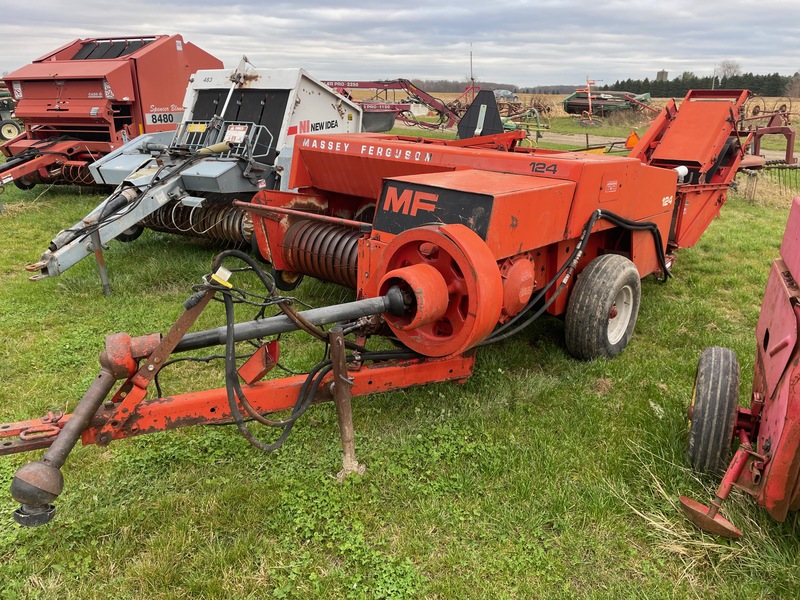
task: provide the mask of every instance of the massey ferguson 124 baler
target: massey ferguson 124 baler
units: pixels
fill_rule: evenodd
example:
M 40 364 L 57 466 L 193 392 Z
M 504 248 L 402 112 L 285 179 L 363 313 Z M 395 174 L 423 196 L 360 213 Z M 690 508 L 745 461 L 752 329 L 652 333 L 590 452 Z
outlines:
M 9 159 L 0 168 L 0 185 L 12 182 L 26 190 L 38 183 L 95 184 L 88 169 L 88 165 L 142 133 L 174 130 L 182 119 L 184 94 L 189 77 L 199 69 L 222 68 L 221 61 L 178 35 L 138 37 L 78 39 L 3 77 L 17 104 L 14 115 L 24 123 L 24 132 L 0 146 L 0 151 Z
M 50 521 L 63 486 L 62 467 L 75 443 L 106 445 L 114 440 L 191 425 L 232 422 L 253 446 L 270 451 L 283 444 L 294 424 L 315 401 L 336 401 L 347 473 L 363 469 L 355 460 L 350 397 L 435 382 L 464 380 L 472 374 L 477 349 L 507 339 L 546 312 L 564 316 L 567 351 L 580 359 L 611 358 L 630 342 L 638 312 L 642 277 L 656 273 L 667 279 L 674 249 L 694 243 L 720 209 L 743 153 L 736 124 L 749 93 L 742 91 L 697 91 L 689 93 L 679 108 L 671 101 L 628 157 L 521 149 L 522 131 L 448 142 L 385 135 L 297 133 L 287 187 L 282 190 L 262 190 L 240 207 L 253 213 L 258 252 L 273 264 L 274 278 L 253 258 L 236 250 L 223 251 L 184 305 L 185 310 L 168 333 L 135 337 L 122 333 L 107 336 L 99 374 L 71 414 L 53 413 L 41 419 L 0 425 L 0 454 L 47 448 L 42 458 L 19 469 L 12 480 L 12 496 L 22 504 L 14 518 L 32 526 Z M 225 387 L 163 396 L 154 381 L 172 354 L 225 345 Z M 267 378 L 279 355 L 279 335 L 299 328 L 320 340 L 331 353 L 305 374 Z M 299 312 L 278 290 L 293 288 L 304 274 L 356 289 L 354 302 Z M 227 324 L 216 329 L 187 332 L 211 299 L 224 301 Z M 242 289 L 233 260 L 253 271 L 264 288 L 258 294 Z M 249 419 L 277 429 L 275 440 L 263 441 L 248 426 Z M 236 323 L 235 304 L 255 305 L 256 320 Z M 389 336 L 397 347 L 390 350 L 369 349 L 375 336 Z M 283 314 L 264 316 L 270 306 Z M 266 415 L 289 410 L 278 418 Z

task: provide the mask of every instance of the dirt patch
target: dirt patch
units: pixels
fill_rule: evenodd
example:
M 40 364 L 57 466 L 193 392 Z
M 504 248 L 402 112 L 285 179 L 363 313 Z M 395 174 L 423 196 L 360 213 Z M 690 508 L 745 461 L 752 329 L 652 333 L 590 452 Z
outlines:
M 613 381 L 608 378 L 598 378 L 594 383 L 594 391 L 602 396 L 607 394 L 611 389 L 613 385 Z

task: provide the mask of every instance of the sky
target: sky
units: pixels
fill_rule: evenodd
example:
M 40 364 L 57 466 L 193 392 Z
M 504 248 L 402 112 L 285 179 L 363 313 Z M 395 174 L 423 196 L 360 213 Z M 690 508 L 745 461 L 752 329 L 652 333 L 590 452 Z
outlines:
M 23 3 L 4 0 L 0 25 L 0 73 L 11 71 L 76 38 L 134 36 L 178 33 L 234 68 L 244 54 L 256 67 L 302 67 L 319 79 L 371 80 L 405 78 L 468 80 L 472 52 L 472 73 L 476 79 L 525 87 L 583 83 L 586 79 L 613 84 L 616 80 L 654 78 L 658 70 L 668 70 L 670 80 L 688 70 L 699 76 L 710 76 L 723 60 L 737 62 L 746 73 L 791 75 L 800 70 L 800 1 L 796 0 L 646 0 L 541 0 L 537 1 L 473 0 L 419 2 L 415 0 L 359 2 L 306 0 L 292 2 L 244 0 L 226 5 L 218 0 L 29 0 Z

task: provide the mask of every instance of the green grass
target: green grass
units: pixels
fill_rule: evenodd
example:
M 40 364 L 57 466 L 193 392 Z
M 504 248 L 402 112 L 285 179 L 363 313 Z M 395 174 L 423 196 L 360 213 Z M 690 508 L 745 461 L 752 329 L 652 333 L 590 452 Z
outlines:
M 770 150 L 785 151 L 787 146 L 787 142 L 785 137 L 781 135 L 772 134 L 762 137 L 761 142 L 761 150 Z M 795 157 L 800 151 L 800 139 L 796 137 L 794 143 L 794 147 Z
M 456 132 L 453 130 L 429 130 L 417 127 L 394 127 L 389 133 L 393 135 L 439 139 L 452 140 L 457 138 Z
M 335 410 L 329 405 L 314 407 L 299 423 L 283 449 L 267 456 L 253 449 L 230 427 L 192 428 L 94 447 L 77 447 L 64 469 L 66 483 L 54 522 L 39 529 L 20 529 L 10 518 L 15 505 L 5 491 L 16 468 L 32 457 L 21 455 L 0 458 L 0 598 L 564 598 L 791 598 L 800 596 L 800 547 L 793 517 L 779 525 L 738 492 L 725 506 L 725 513 L 746 533 L 742 542 L 725 542 L 700 533 L 684 520 L 675 501 L 683 492 L 707 503 L 717 481 L 692 474 L 685 462 L 686 414 L 697 358 L 705 346 L 719 344 L 736 349 L 743 367 L 742 403 L 747 402 L 754 355 L 754 331 L 769 265 L 777 254 L 789 204 L 766 206 L 734 197 L 695 248 L 682 250 L 667 285 L 646 278 L 636 332 L 629 348 L 612 362 L 579 363 L 566 355 L 561 321 L 547 317 L 501 345 L 480 350 L 475 374 L 465 385 L 441 384 L 354 400 L 357 453 L 369 470 L 341 485 L 335 482 L 340 456 Z M 35 261 L 57 229 L 73 224 L 102 198 L 73 189 L 40 187 L 26 193 L 9 188 L 0 198 L 6 209 L 0 217 L 0 381 L 0 422 L 36 417 L 53 408 L 72 409 L 98 371 L 97 357 L 107 333 L 123 330 L 135 335 L 166 330 L 181 311 L 180 304 L 208 269 L 214 250 L 181 238 L 147 232 L 133 244 L 112 243 L 106 254 L 114 295 L 103 297 L 93 263 L 86 260 L 59 278 L 30 284 L 23 265 Z M 219 385 L 222 365 L 181 365 L 163 376 L 169 394 Z M 296 370 L 312 365 L 321 355 L 320 346 L 295 333 L 284 338 L 281 360 Z M 298 293 L 312 305 L 349 301 L 352 292 L 306 279 Z M 222 313 L 215 304 L 202 316 L 201 328 L 222 325 Z
M 634 130 L 641 134 L 648 128 L 655 113 L 647 113 L 635 112 L 633 113 L 614 113 L 608 116 L 597 119 L 599 125 L 593 126 L 580 125 L 578 116 L 553 117 L 549 120 L 550 130 L 555 133 L 586 134 L 624 139 Z

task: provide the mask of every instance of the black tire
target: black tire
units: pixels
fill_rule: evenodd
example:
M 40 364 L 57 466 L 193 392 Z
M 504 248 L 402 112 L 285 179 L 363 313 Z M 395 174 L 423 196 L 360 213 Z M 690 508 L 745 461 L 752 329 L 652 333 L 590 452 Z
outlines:
M 691 465 L 695 470 L 706 473 L 716 473 L 725 470 L 729 460 L 738 409 L 738 401 L 740 378 L 740 369 L 736 355 L 732 350 L 721 347 L 711 347 L 704 350 L 700 356 L 693 392 L 688 441 L 686 453 Z
M 635 265 L 628 259 L 620 255 L 609 254 L 598 257 L 591 261 L 579 275 L 569 299 L 565 319 L 565 338 L 567 349 L 573 357 L 584 360 L 592 360 L 598 358 L 612 358 L 621 352 L 628 344 L 632 336 L 640 304 L 641 282 Z
M 134 241 L 143 233 L 144 227 L 138 224 L 136 224 L 120 233 L 116 238 L 118 241 L 126 243 Z
M 22 131 L 20 124 L 13 120 L 7 119 L 9 120 L 2 120 L 0 123 L 0 139 L 7 141 L 12 139 L 21 133 Z
M 36 183 L 26 177 L 22 177 L 14 180 L 14 184 L 17 188 L 25 191 L 33 189 L 35 187 Z
M 274 279 L 277 288 L 282 291 L 291 291 L 297 288 L 302 281 L 304 276 L 300 274 L 288 271 L 279 270 L 272 268 L 271 273 Z

